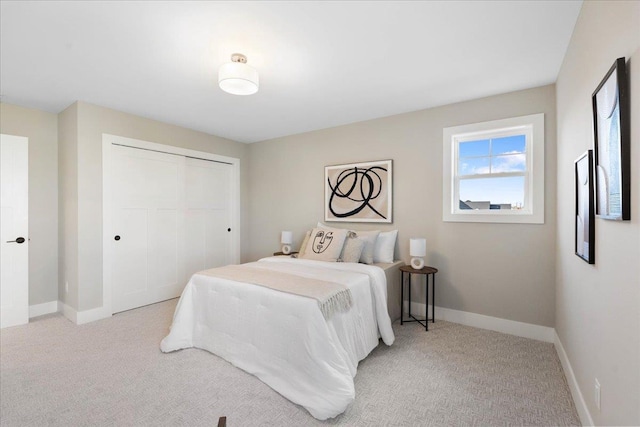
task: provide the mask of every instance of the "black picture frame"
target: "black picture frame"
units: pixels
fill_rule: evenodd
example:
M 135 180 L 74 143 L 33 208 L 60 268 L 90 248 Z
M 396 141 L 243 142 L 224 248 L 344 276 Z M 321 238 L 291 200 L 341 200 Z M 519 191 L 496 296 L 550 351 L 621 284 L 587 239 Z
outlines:
M 630 113 L 628 81 L 625 58 L 621 57 L 616 60 L 592 95 L 595 159 L 595 176 L 596 202 L 595 211 L 598 218 L 617 220 L 630 220 Z
M 593 170 L 593 150 L 589 150 L 575 160 L 575 236 L 574 243 L 575 254 L 589 264 L 595 264 L 595 228 Z

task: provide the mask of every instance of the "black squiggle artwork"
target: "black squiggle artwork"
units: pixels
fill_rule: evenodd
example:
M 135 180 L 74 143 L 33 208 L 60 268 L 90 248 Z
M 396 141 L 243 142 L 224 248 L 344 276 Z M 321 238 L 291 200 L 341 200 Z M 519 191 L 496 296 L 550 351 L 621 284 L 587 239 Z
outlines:
M 379 197 L 382 191 L 382 179 L 379 172 L 387 172 L 386 168 L 379 166 L 373 166 L 365 169 L 356 167 L 343 170 L 336 179 L 333 185 L 330 179 L 327 179 L 331 194 L 328 202 L 330 211 L 336 218 L 346 218 L 357 214 L 367 207 L 384 219 L 388 219 L 378 211 L 369 203 Z M 340 213 L 336 211 L 333 205 L 338 199 L 347 199 L 355 203 L 360 203 L 351 210 L 347 212 Z

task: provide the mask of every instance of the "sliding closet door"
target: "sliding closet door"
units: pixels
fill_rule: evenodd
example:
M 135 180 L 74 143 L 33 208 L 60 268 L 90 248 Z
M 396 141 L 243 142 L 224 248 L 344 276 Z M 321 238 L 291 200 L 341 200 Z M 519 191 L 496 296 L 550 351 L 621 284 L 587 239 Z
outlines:
M 113 145 L 112 150 L 112 178 L 113 234 L 111 238 L 112 250 L 112 309 L 114 313 L 179 296 L 185 284 L 184 255 L 184 206 L 185 158 L 181 156 L 128 147 Z
M 111 218 L 108 229 L 113 231 L 105 237 L 110 262 L 105 265 L 111 285 L 111 312 L 115 313 L 179 296 L 192 274 L 199 271 L 237 262 L 233 250 L 233 212 L 234 166 L 228 163 L 199 159 L 152 150 L 112 144 L 110 148 L 110 183 L 109 190 Z
M 225 163 L 190 158 L 186 158 L 186 185 L 185 189 L 186 201 L 185 225 L 186 231 L 185 249 L 186 259 L 185 283 L 192 274 L 198 271 L 225 265 L 232 263 L 231 238 L 232 233 L 231 206 L 231 189 L 232 165 Z

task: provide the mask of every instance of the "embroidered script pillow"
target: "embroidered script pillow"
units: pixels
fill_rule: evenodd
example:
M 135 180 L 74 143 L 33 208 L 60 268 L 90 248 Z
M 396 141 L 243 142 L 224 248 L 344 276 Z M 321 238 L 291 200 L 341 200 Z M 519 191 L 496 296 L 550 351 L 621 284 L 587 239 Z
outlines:
M 347 230 L 340 230 L 334 229 L 330 230 L 318 228 L 313 228 L 303 255 L 299 258 L 322 261 L 336 262 L 340 256 L 347 234 Z

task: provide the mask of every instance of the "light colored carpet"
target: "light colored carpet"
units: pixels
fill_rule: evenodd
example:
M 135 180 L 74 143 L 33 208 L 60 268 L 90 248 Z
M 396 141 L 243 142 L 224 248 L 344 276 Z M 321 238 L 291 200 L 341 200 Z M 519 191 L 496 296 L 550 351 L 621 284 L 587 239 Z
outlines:
M 0 423 L 4 426 L 45 426 L 216 425 L 219 416 L 227 416 L 228 427 L 265 425 L 290 426 L 330 424 L 355 426 L 504 425 L 580 425 L 558 358 L 551 344 L 440 321 L 428 332 L 415 323 L 394 326 L 397 338 L 393 346 L 380 345 L 359 366 L 355 380 L 356 400 L 344 414 L 323 423 L 314 419 L 302 408 L 288 401 L 256 378 L 203 350 L 192 349 L 166 354 L 160 353 L 159 344 L 168 331 L 177 300 L 173 300 L 119 314 L 111 318 L 80 326 L 74 325 L 59 314 L 33 319 L 30 324 L 2 330 L 0 334 Z

